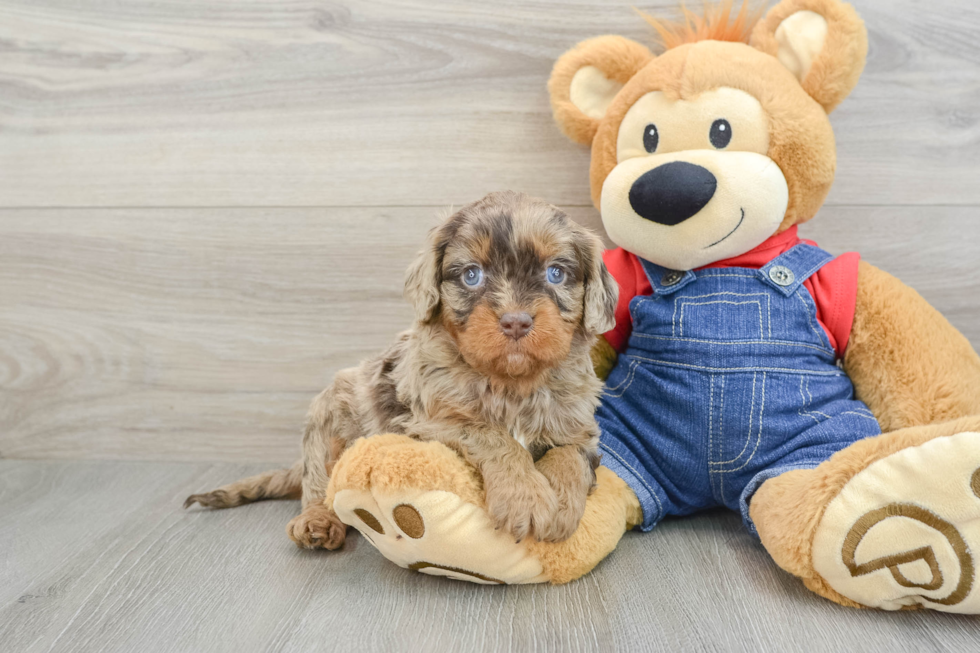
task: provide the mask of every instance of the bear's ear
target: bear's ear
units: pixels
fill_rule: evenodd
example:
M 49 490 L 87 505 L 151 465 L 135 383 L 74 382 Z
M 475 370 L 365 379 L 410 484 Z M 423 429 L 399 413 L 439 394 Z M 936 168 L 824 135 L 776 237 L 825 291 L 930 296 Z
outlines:
M 772 8 L 753 30 L 751 45 L 775 57 L 796 76 L 805 91 L 829 113 L 853 90 L 864 68 L 868 47 L 867 33 L 863 22 L 851 5 L 835 0 L 784 0 Z
M 573 141 L 584 144 L 590 144 L 609 105 L 621 88 L 642 68 L 653 59 L 652 53 L 645 47 L 631 40 L 617 36 L 602 36 L 582 42 L 560 57 L 553 68 L 548 87 L 555 119 L 562 131 Z

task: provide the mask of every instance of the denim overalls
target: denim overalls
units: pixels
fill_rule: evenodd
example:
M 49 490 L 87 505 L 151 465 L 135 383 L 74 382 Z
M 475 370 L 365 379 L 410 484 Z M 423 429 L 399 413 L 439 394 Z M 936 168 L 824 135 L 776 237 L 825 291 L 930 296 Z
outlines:
M 640 260 L 653 288 L 653 295 L 634 297 L 630 303 L 633 328 L 627 347 L 607 381 L 603 401 L 596 415 L 601 431 L 602 463 L 626 481 L 638 496 L 644 516 L 640 530 L 649 531 L 666 515 L 684 515 L 720 504 L 741 512 L 748 529 L 756 532 L 748 516 L 748 501 L 764 481 L 789 470 L 815 467 L 855 441 L 881 433 L 879 425 L 867 406 L 854 398 L 852 382 L 836 363 L 836 355 L 816 316 L 816 304 L 802 283 L 834 257 L 818 248 L 800 243 L 760 269 L 724 268 L 677 272 Z

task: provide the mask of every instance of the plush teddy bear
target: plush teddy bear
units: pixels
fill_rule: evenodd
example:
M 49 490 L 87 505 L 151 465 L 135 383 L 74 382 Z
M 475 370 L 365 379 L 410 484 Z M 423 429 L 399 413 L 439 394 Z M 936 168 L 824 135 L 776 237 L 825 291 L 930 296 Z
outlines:
M 649 531 L 663 518 L 721 505 L 737 510 L 778 565 L 801 578 L 809 589 L 839 604 L 893 609 L 921 607 L 980 614 L 980 359 L 963 336 L 911 289 L 852 254 L 835 257 L 797 236 L 797 225 L 813 218 L 829 191 L 835 171 L 835 143 L 828 115 L 855 86 L 865 63 L 868 36 L 853 8 L 836 0 L 783 0 L 758 21 L 726 4 L 674 27 L 653 21 L 667 48 L 659 57 L 625 37 L 604 36 L 581 43 L 558 59 L 549 86 L 556 120 L 567 137 L 592 147 L 590 187 L 609 237 L 620 247 L 606 253 L 606 263 L 621 287 L 616 327 L 597 344 L 597 371 L 609 377 L 598 417 L 604 461 L 574 537 L 562 543 L 521 542 L 495 529 L 484 509 L 479 474 L 444 446 L 389 434 L 361 440 L 337 462 L 327 498 L 344 522 L 360 530 L 389 560 L 420 571 L 485 583 L 567 582 L 591 570 L 631 527 Z

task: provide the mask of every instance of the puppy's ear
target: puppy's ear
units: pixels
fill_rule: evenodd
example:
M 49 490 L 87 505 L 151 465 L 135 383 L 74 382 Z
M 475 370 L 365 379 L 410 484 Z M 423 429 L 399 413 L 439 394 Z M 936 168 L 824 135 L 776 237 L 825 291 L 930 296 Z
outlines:
M 771 8 L 767 15 L 755 26 L 751 39 L 752 46 L 775 57 L 796 76 L 805 91 L 829 113 L 854 89 L 864 68 L 868 49 L 868 38 L 864 24 L 852 6 L 838 0 L 784 0 Z
M 564 134 L 573 141 L 583 144 L 591 143 L 600 122 L 613 98 L 636 73 L 654 58 L 650 51 L 638 43 L 620 36 L 603 36 L 581 42 L 558 59 L 553 69 L 548 85 L 554 117 Z
M 606 333 L 615 326 L 615 311 L 617 306 L 619 290 L 618 285 L 603 263 L 604 244 L 599 237 L 585 228 L 577 227 L 579 234 L 579 250 L 584 272 L 584 309 L 582 323 L 584 330 L 591 335 Z
M 459 213 L 446 223 L 430 230 L 425 245 L 408 269 L 405 278 L 404 295 L 414 308 L 417 322 L 425 324 L 437 318 L 441 297 L 440 288 L 442 281 L 442 263 L 446 247 L 455 233 Z

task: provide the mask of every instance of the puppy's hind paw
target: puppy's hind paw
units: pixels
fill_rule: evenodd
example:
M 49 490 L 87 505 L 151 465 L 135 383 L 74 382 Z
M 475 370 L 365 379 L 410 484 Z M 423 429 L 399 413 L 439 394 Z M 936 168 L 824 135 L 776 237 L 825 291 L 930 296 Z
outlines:
M 299 515 L 291 520 L 286 528 L 287 533 L 292 541 L 300 548 L 313 549 L 321 548 L 329 550 L 335 550 L 341 548 L 345 542 L 347 526 L 343 523 L 332 509 L 322 505 L 309 506 Z

